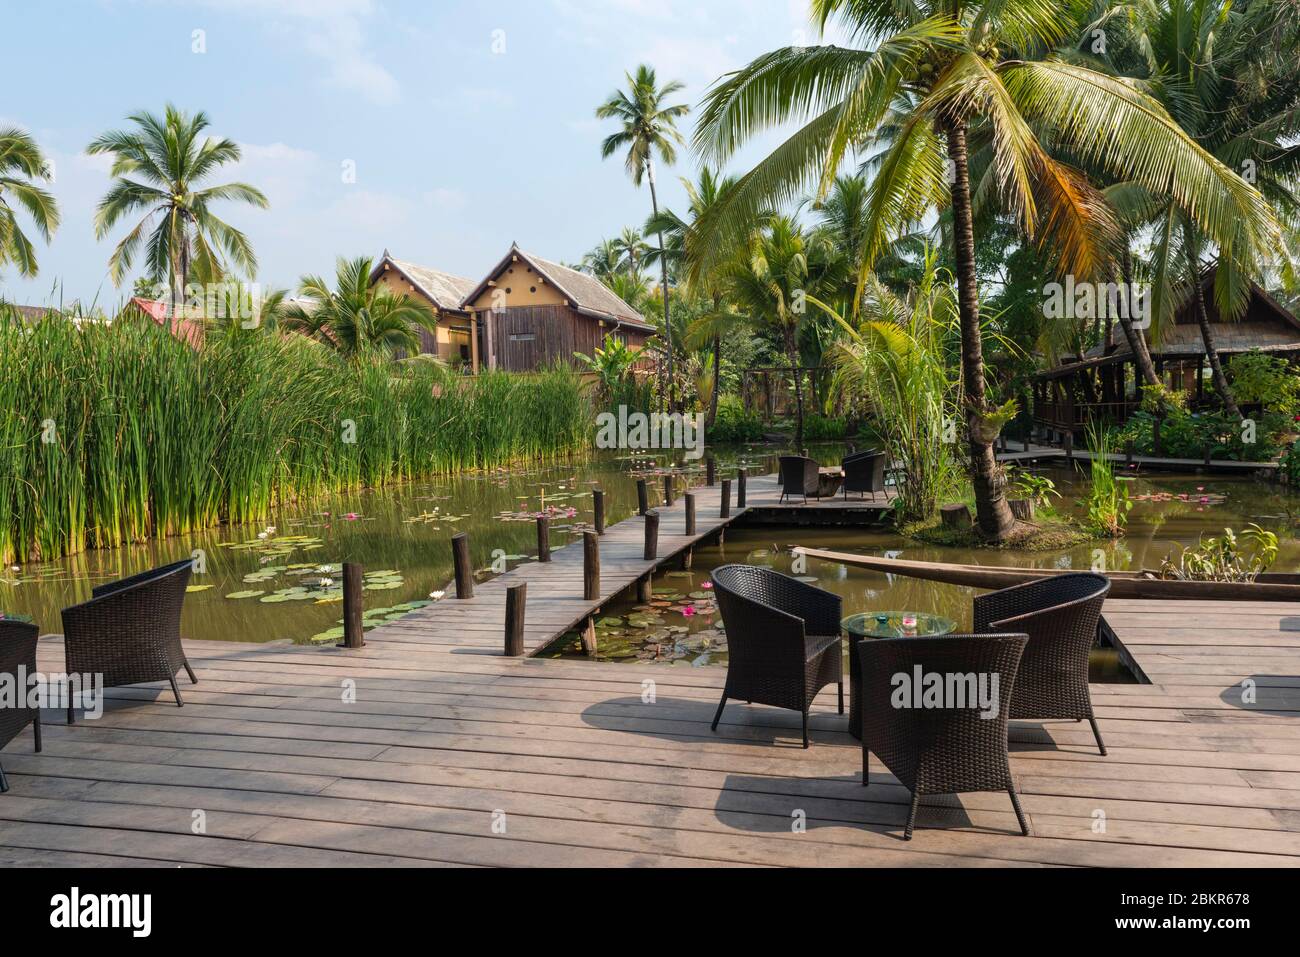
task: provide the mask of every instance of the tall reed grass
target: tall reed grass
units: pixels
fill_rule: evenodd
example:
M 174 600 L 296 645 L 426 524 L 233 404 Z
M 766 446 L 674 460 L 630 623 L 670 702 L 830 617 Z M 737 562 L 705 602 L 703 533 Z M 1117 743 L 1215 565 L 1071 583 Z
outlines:
M 0 304 L 0 561 L 48 559 L 94 547 L 109 547 L 228 522 L 262 521 L 277 505 L 331 492 L 529 461 L 554 461 L 585 451 L 593 437 L 592 411 L 576 374 L 562 367 L 528 376 L 494 372 L 467 379 L 427 362 L 349 364 L 299 336 L 278 337 L 262 331 L 212 337 L 197 351 L 149 320 L 122 313 L 113 323 L 73 323 L 55 314 L 29 323 Z

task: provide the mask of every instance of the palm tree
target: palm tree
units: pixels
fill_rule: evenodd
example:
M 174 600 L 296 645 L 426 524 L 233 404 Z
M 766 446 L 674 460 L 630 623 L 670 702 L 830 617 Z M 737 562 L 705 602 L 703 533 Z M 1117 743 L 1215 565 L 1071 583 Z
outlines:
M 11 199 L 26 212 L 47 244 L 60 221 L 56 199 L 35 181 L 51 180 L 49 166 L 35 141 L 24 131 L 11 127 L 0 129 L 0 267 L 9 262 L 16 263 L 20 276 L 31 277 L 37 275 L 38 267 L 32 243 L 21 229 Z
M 1133 83 L 1045 54 L 1082 26 L 1075 6 L 1035 0 L 925 0 L 901 5 L 894 0 L 811 0 L 820 27 L 836 17 L 866 49 L 826 46 L 784 48 L 760 57 L 710 88 L 695 145 L 709 162 L 723 163 L 758 131 L 801 117 L 809 121 L 741 179 L 731 198 L 700 234 L 702 268 L 708 268 L 707 246 L 760 208 L 795 200 L 812 186 L 816 201 L 825 198 L 848 155 L 888 118 L 898 126 L 871 185 L 859 287 L 891 240 L 936 208 L 951 207 L 950 239 L 958 293 L 967 442 L 980 530 L 989 539 L 1004 539 L 1015 527 L 992 446 L 1002 417 L 987 401 L 979 311 L 969 142 L 972 129 L 989 137 L 989 162 L 981 185 L 1045 249 L 1059 270 L 1087 280 L 1107 274 L 1117 226 L 1106 202 L 1078 170 L 1052 158 L 1037 134 L 1081 161 L 1175 198 L 1219 246 L 1241 251 L 1266 247 L 1277 227 L 1261 195 L 1189 138 L 1154 98 Z
M 617 239 L 602 239 L 595 247 L 583 256 L 581 268 L 604 281 L 619 271 L 619 266 L 621 255 Z
M 660 235 L 660 248 L 651 252 L 647 259 L 647 266 L 657 260 L 666 260 L 670 272 L 676 274 L 681 270 L 687 246 L 687 237 L 694 225 L 704 219 L 736 186 L 736 177 L 721 176 L 705 165 L 701 170 L 698 182 L 694 183 L 684 177 L 680 180 L 688 196 L 689 222 L 667 208 L 647 222 L 646 231 Z M 687 333 L 687 346 L 697 348 L 709 340 L 712 366 L 709 406 L 706 416 L 706 427 L 711 427 L 716 419 L 721 379 L 721 334 L 737 320 L 735 314 L 724 307 L 723 288 L 716 275 L 705 274 L 689 285 L 691 293 L 697 292 L 710 301 L 711 309 L 704 317 L 692 324 Z
M 1225 0 L 1144 0 L 1130 4 L 1125 10 L 1143 60 L 1140 74 L 1156 99 L 1199 145 L 1232 170 L 1248 169 L 1260 193 L 1294 225 L 1300 206 L 1293 190 L 1300 163 L 1290 142 L 1300 129 L 1295 103 L 1300 96 L 1300 69 L 1291 44 L 1279 45 L 1268 41 L 1288 15 L 1279 4 L 1255 3 L 1244 6 Z M 1241 415 L 1225 376 L 1207 311 L 1205 246 L 1218 245 L 1214 287 L 1217 310 L 1224 319 L 1242 315 L 1249 301 L 1250 280 L 1260 277 L 1273 250 L 1222 245 L 1201 226 L 1182 201 L 1128 184 L 1120 184 L 1117 206 L 1152 230 L 1153 329 L 1161 330 L 1181 301 L 1191 305 L 1201 332 L 1214 386 L 1229 414 Z
M 206 113 L 187 114 L 168 104 L 162 117 L 145 111 L 128 116 L 134 128 L 105 132 L 86 149 L 90 155 L 109 154 L 114 159 L 110 175 L 116 180 L 97 207 L 95 218 L 96 237 L 103 239 L 126 215 L 145 213 L 115 248 L 109 260 L 110 278 L 119 286 L 143 244 L 146 269 L 150 275 L 170 277 L 174 310 L 185 301 L 185 288 L 192 274 L 214 282 L 225 273 L 227 258 L 245 274 L 256 275 L 256 258 L 247 236 L 214 214 L 212 204 L 229 199 L 266 209 L 268 199 L 252 185 L 236 182 L 200 188 L 200 184 L 221 167 L 239 160 L 242 152 L 233 140 L 200 136 L 211 123 Z
M 657 152 L 665 165 L 672 165 L 676 159 L 675 145 L 685 142 L 676 128 L 676 121 L 690 112 L 686 104 L 665 106 L 664 101 L 684 88 L 679 81 L 671 81 L 660 88 L 654 69 L 642 63 L 633 75 L 627 73 L 628 90 L 615 92 L 595 110 L 598 119 L 618 119 L 622 128 L 602 141 L 602 158 L 608 158 L 622 148 L 627 147 L 625 166 L 635 185 L 639 187 L 644 179 L 648 180 L 654 217 L 659 213 L 653 155 Z M 667 262 L 661 258 L 663 305 L 666 330 L 671 330 Z M 672 338 L 667 341 L 669 392 L 669 406 L 676 408 Z M 658 236 L 658 248 L 663 251 L 663 236 Z
M 431 307 L 421 299 L 395 295 L 379 284 L 370 284 L 374 261 L 364 256 L 350 260 L 338 259 L 334 290 L 321 276 L 304 276 L 298 293 L 308 304 L 293 303 L 286 308 L 280 323 L 289 330 L 299 332 L 333 349 L 342 357 L 350 360 L 383 356 L 390 357 L 400 350 L 412 355 L 418 353 L 420 346 L 419 328 L 434 329 L 437 319 Z
M 772 335 L 780 342 L 789 365 L 796 399 L 795 448 L 803 448 L 804 400 L 798 341 L 809 315 L 807 301 L 822 296 L 827 289 L 835 289 L 844 275 L 835 268 L 844 262 L 824 234 L 807 234 L 789 217 L 773 216 L 763 228 L 755 230 L 747 243 L 735 248 L 731 258 L 717 267 L 718 281 L 741 316 L 759 332 Z
M 634 276 L 640 276 L 651 247 L 645 242 L 641 232 L 634 227 L 625 227 L 619 237 L 611 241 L 618 253 L 620 266 L 623 270 Z

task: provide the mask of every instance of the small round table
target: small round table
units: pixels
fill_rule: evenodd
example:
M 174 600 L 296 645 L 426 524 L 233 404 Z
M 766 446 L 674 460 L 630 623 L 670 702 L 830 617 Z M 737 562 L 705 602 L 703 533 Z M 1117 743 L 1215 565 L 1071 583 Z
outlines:
M 847 617 L 841 622 L 841 628 L 849 634 L 850 681 L 849 733 L 861 741 L 860 695 L 861 681 L 859 673 L 858 641 L 865 639 L 885 639 L 940 636 L 950 634 L 956 629 L 956 623 L 951 619 L 923 612 L 899 611 L 886 611 L 859 614 Z

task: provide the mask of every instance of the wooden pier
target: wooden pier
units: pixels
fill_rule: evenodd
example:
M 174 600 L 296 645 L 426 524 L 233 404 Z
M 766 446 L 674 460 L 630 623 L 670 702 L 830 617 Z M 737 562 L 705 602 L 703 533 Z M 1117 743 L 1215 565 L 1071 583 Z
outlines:
M 860 754 L 829 691 L 813 705 L 811 750 L 802 750 L 797 713 L 733 703 L 715 734 L 708 729 L 726 672 L 722 668 L 552 660 L 502 655 L 502 622 L 481 620 L 451 599 L 368 633 L 364 649 L 186 642 L 200 684 L 183 687 L 186 707 L 177 709 L 165 685 L 110 689 L 104 716 L 69 726 L 47 711 L 43 754 L 31 754 L 31 732 L 19 735 L 1 755 L 13 789 L 0 797 L 0 863 L 13 865 L 352 866 L 1087 866 L 1300 866 L 1300 612 L 1290 604 L 1108 601 L 1103 612 L 1112 630 L 1153 685 L 1093 685 L 1093 699 L 1110 755 L 1098 756 L 1088 726 L 1066 721 L 1015 721 L 1012 726 L 1012 768 L 1034 836 L 1020 837 L 1004 794 L 973 794 L 924 800 L 914 841 L 900 840 L 910 796 L 877 762 L 869 790 L 859 784 Z M 580 600 L 579 547 L 555 550 L 549 569 L 522 568 L 517 576 L 564 576 L 565 593 L 547 614 L 529 603 L 539 625 L 556 628 L 591 611 Z M 602 542 L 602 591 L 647 569 L 632 555 L 640 520 L 631 519 L 627 543 L 613 525 Z M 697 541 L 722 524 L 709 492 L 697 490 Z M 677 513 L 668 511 L 660 558 L 690 546 Z M 64 668 L 61 638 L 40 640 L 39 667 L 56 673 Z M 747 507 L 765 507 L 768 493 L 751 481 Z

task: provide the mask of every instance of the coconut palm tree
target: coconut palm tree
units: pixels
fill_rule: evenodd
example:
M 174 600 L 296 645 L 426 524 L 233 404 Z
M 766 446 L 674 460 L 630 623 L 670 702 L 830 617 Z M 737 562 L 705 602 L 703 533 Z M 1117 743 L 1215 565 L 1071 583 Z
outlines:
M 987 172 L 977 183 L 1044 248 L 1059 270 L 1088 280 L 1108 273 L 1118 229 L 1109 206 L 1079 170 L 1054 158 L 1040 138 L 1077 159 L 1175 198 L 1218 245 L 1238 251 L 1265 248 L 1278 231 L 1261 195 L 1192 140 L 1153 97 L 1136 84 L 1045 53 L 1081 28 L 1079 5 L 1026 0 L 930 0 L 901 4 L 894 0 L 811 0 L 813 16 L 821 27 L 836 18 L 860 47 L 789 47 L 765 54 L 711 87 L 696 134 L 696 147 L 707 161 L 723 163 L 758 132 L 800 118 L 808 122 L 741 179 L 731 198 L 698 235 L 705 252 L 698 268 L 708 268 L 707 245 L 762 207 L 795 200 L 811 188 L 818 202 L 826 196 L 850 151 L 868 140 L 886 118 L 898 125 L 872 182 L 859 286 L 892 240 L 935 208 L 951 208 L 950 240 L 959 300 L 967 442 L 980 531 L 990 539 L 1004 539 L 1015 527 L 992 446 L 1005 413 L 990 406 L 986 393 L 976 270 L 970 139 L 972 129 L 989 137 Z
M 649 183 L 653 216 L 659 215 L 653 155 L 657 153 L 666 166 L 676 161 L 676 146 L 685 142 L 676 128 L 676 122 L 690 111 L 686 104 L 664 105 L 666 100 L 684 88 L 679 81 L 671 81 L 660 87 L 654 69 L 642 63 L 634 74 L 627 74 L 628 90 L 615 92 L 595 110 L 598 119 L 616 119 L 622 127 L 602 141 L 602 157 L 607 159 L 619 150 L 626 148 L 625 166 L 635 185 L 639 187 L 644 179 Z M 662 287 L 665 328 L 671 334 L 667 261 L 661 259 Z M 667 345 L 670 408 L 676 407 L 672 341 L 668 340 Z M 663 236 L 658 235 L 658 247 L 663 250 Z
M 618 272 L 621 256 L 617 240 L 611 239 L 602 239 L 595 247 L 583 256 L 581 268 L 603 281 Z
M 611 241 L 619 256 L 619 265 L 625 271 L 634 276 L 640 276 L 652 247 L 646 243 L 640 231 L 634 227 L 624 227 L 619 237 Z
M 185 288 L 192 274 L 214 282 L 224 274 L 228 261 L 247 275 L 255 275 L 257 262 L 249 238 L 215 214 L 213 205 L 226 200 L 267 208 L 267 198 L 253 186 L 240 182 L 208 186 L 200 185 L 221 167 L 240 160 L 241 148 L 232 140 L 202 136 L 211 123 L 206 113 L 185 114 L 169 103 L 161 117 L 145 111 L 128 116 L 133 128 L 106 132 L 91 143 L 86 151 L 92 155 L 108 154 L 113 157 L 111 175 L 115 181 L 97 207 L 94 222 L 97 239 L 105 236 L 125 217 L 144 212 L 142 217 L 117 244 L 109 260 L 110 278 L 119 286 L 142 247 L 148 274 L 170 278 L 174 309 L 185 301 Z
M 789 364 L 796 401 L 795 448 L 803 448 L 804 398 L 798 341 L 805 325 L 811 318 L 808 300 L 823 297 L 826 291 L 836 289 L 844 277 L 844 262 L 825 233 L 806 233 L 789 217 L 773 215 L 763 227 L 752 232 L 748 242 L 733 247 L 732 257 L 716 267 L 717 281 L 725 291 L 725 296 L 756 332 L 773 336 L 780 344 Z
M 1256 187 L 1293 228 L 1300 219 L 1300 203 L 1293 190 L 1300 163 L 1291 141 L 1300 130 L 1300 65 L 1292 45 L 1269 42 L 1290 16 L 1280 5 L 1257 2 L 1244 5 L 1223 0 L 1135 0 L 1123 9 L 1143 61 L 1139 72 L 1152 95 L 1199 145 L 1229 168 L 1247 174 Z M 1223 369 L 1208 312 L 1205 292 L 1207 265 L 1214 265 L 1214 302 L 1222 318 L 1240 317 L 1249 302 L 1250 281 L 1261 278 L 1274 250 L 1223 245 L 1200 224 L 1184 202 L 1132 183 L 1115 189 L 1115 204 L 1153 233 L 1151 263 L 1153 331 L 1157 336 L 1181 303 L 1189 303 L 1199 326 L 1215 390 L 1232 416 L 1241 416 Z M 1217 247 L 1217 255 L 1206 257 L 1207 247 Z
M 15 263 L 21 276 L 36 276 L 38 268 L 33 245 L 19 225 L 14 204 L 25 210 L 41 237 L 48 243 L 60 220 L 56 199 L 36 181 L 51 180 L 51 171 L 37 144 L 27 133 L 15 127 L 0 128 L 0 267 L 9 262 Z
M 681 270 L 687 246 L 687 236 L 694 224 L 706 217 L 728 194 L 735 187 L 736 177 L 721 176 L 705 165 L 701 170 L 697 183 L 684 177 L 680 179 L 688 198 L 689 222 L 667 208 L 647 222 L 646 231 L 655 233 L 661 237 L 661 245 L 647 257 L 647 265 L 666 259 L 671 273 L 678 274 Z M 690 292 L 702 295 L 711 305 L 710 311 L 687 330 L 687 347 L 698 349 L 708 342 L 712 367 L 709 404 L 706 416 L 706 427 L 711 427 L 715 421 L 721 384 L 721 339 L 723 332 L 737 321 L 736 314 L 725 306 L 723 286 L 716 275 L 709 273 L 689 284 Z
M 431 307 L 421 299 L 395 295 L 379 284 L 372 285 L 373 260 L 364 256 L 349 260 L 340 258 L 337 263 L 334 289 L 320 276 L 303 276 L 298 294 L 306 303 L 291 303 L 284 311 L 279 324 L 289 330 L 302 333 L 336 351 L 341 357 L 351 360 L 392 356 L 400 350 L 410 355 L 418 353 L 420 346 L 418 329 L 435 329 L 436 317 Z

